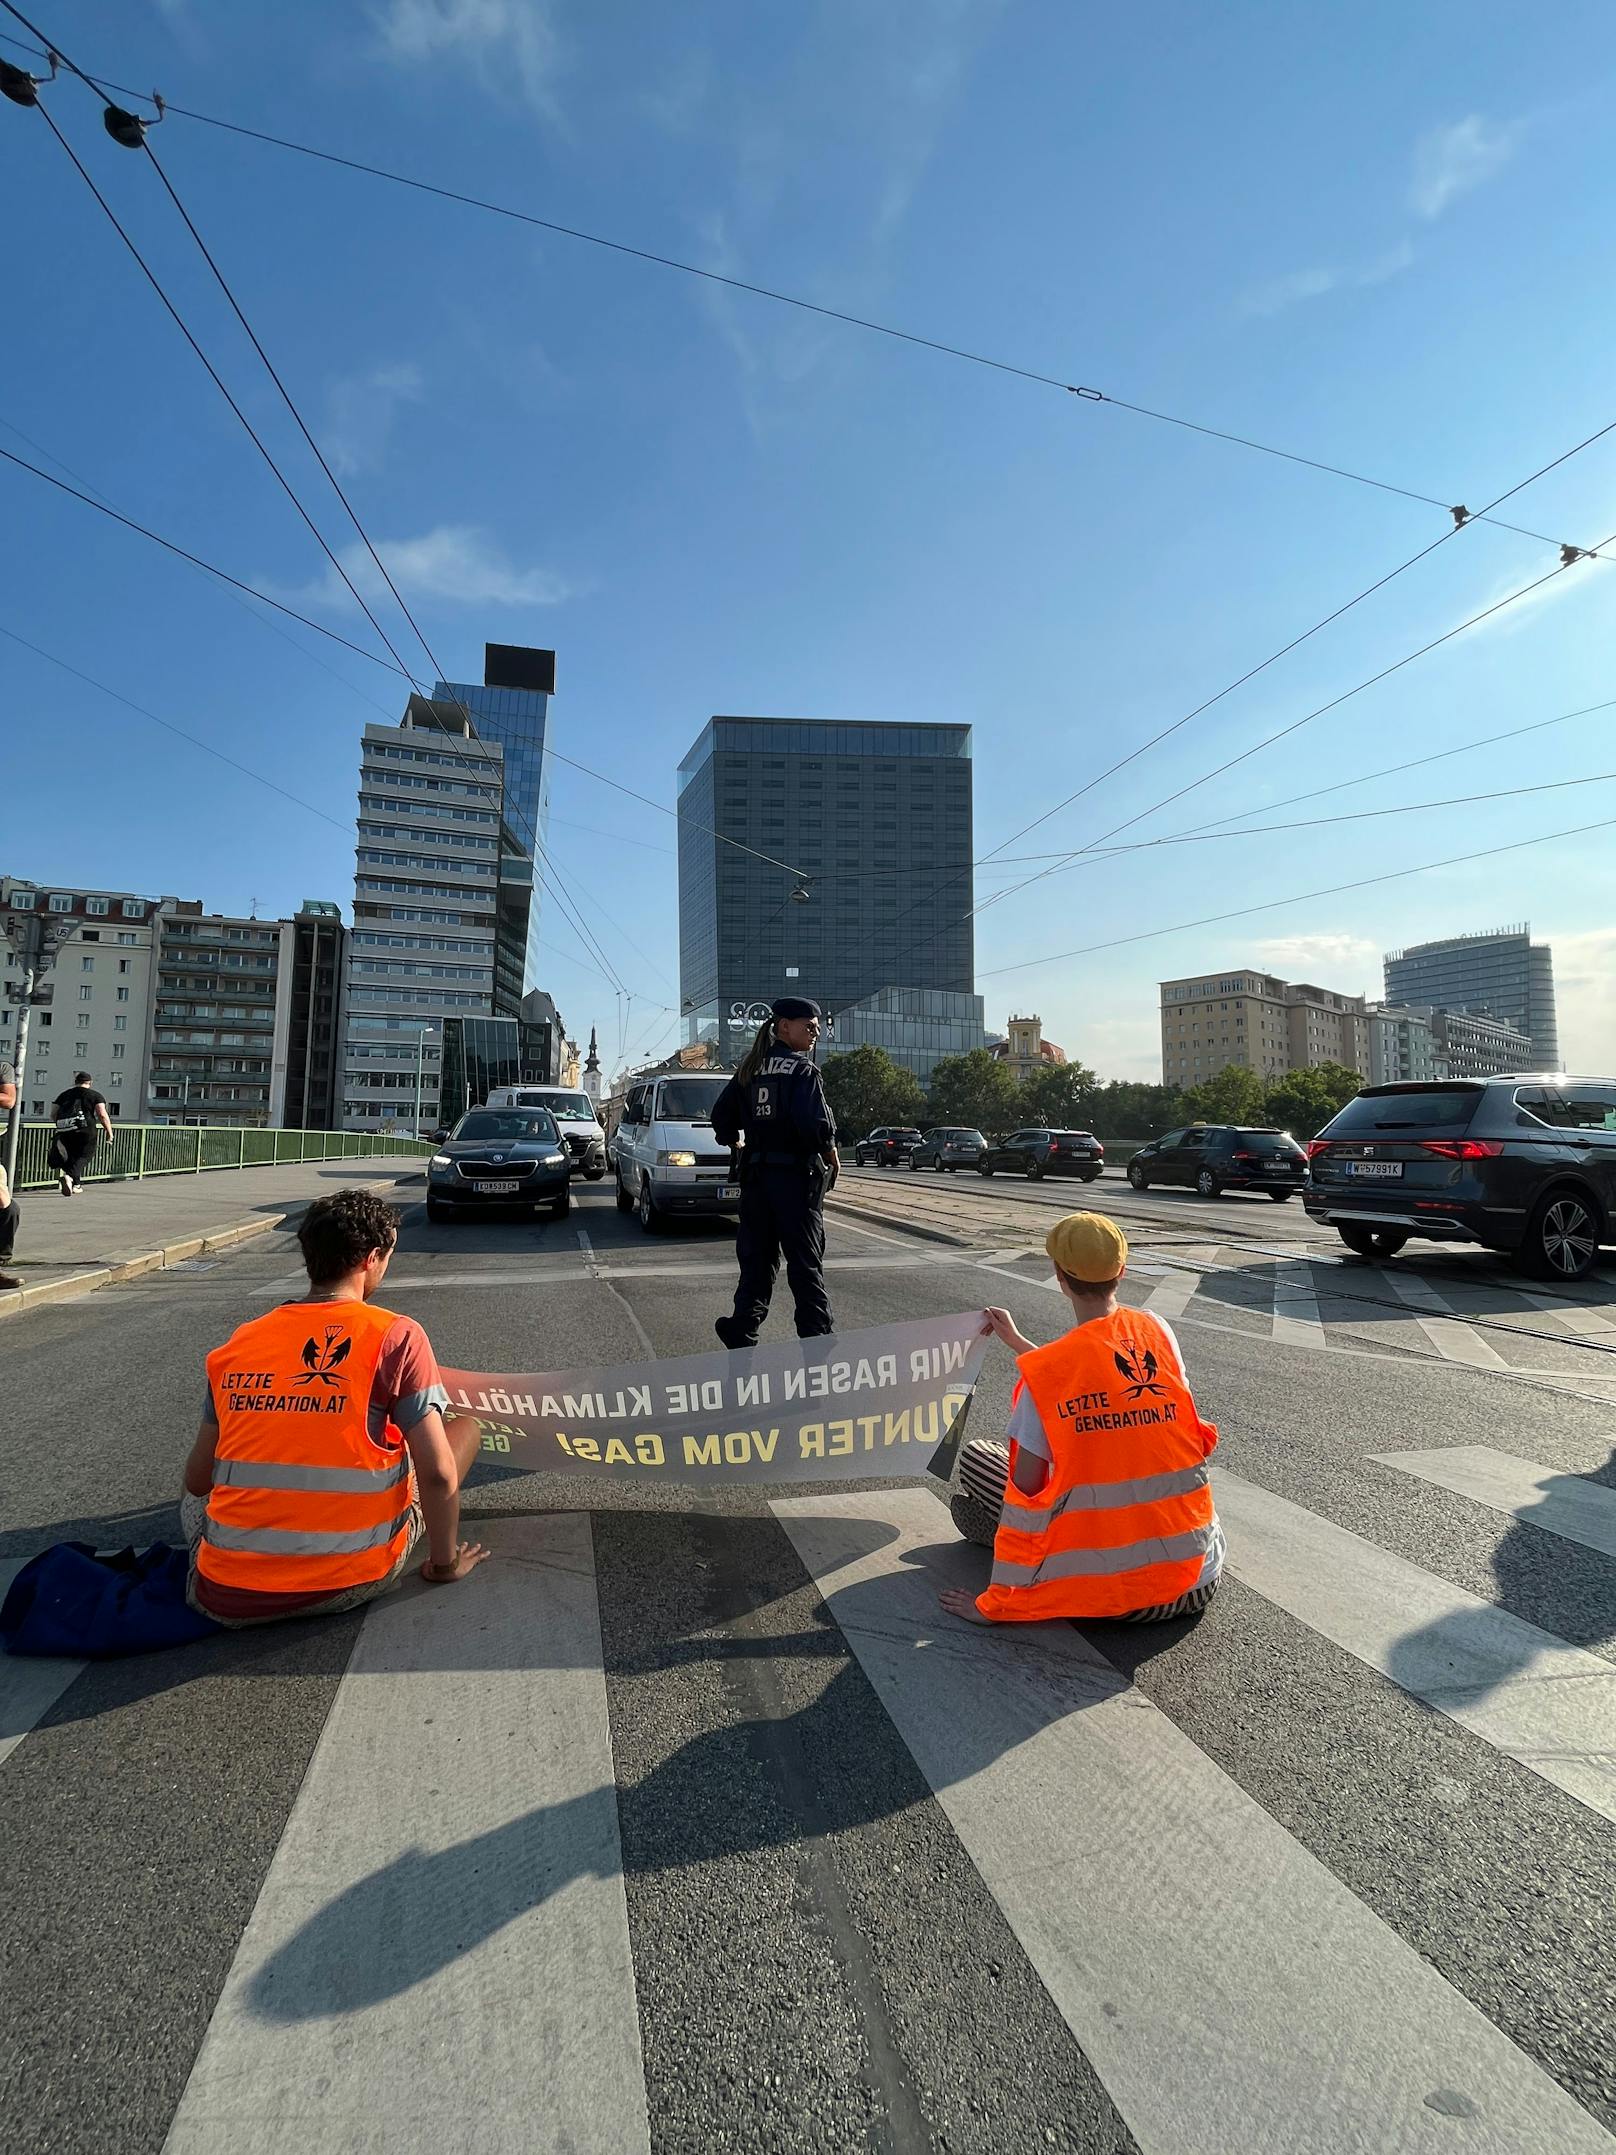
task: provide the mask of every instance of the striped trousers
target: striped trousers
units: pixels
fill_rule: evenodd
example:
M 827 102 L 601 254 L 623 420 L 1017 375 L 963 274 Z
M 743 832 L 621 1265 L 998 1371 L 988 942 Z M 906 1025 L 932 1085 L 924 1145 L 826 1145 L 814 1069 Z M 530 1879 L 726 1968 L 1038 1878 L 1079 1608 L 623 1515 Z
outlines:
M 950 1512 L 957 1529 L 964 1538 L 991 1549 L 998 1528 L 1009 1471 L 1009 1445 L 984 1439 L 968 1439 L 961 1445 L 956 1481 L 950 1497 Z M 1166 1604 L 1144 1608 L 1110 1620 L 1133 1623 L 1158 1622 L 1191 1615 L 1205 1608 L 1216 1592 L 1219 1581 L 1216 1576 Z

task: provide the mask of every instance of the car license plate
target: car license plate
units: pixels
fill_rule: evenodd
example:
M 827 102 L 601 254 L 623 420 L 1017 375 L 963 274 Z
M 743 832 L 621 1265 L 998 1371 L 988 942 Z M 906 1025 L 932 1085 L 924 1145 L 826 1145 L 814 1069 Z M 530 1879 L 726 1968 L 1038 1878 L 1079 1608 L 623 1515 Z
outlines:
M 480 1194 L 489 1195 L 516 1194 L 520 1188 L 520 1182 L 514 1180 L 488 1180 L 480 1181 L 475 1185 Z
M 723 1185 L 717 1192 L 720 1201 L 730 1201 L 738 1199 L 740 1193 L 738 1185 Z
M 1344 1162 L 1347 1175 L 1355 1179 L 1368 1178 L 1392 1179 L 1401 1177 L 1403 1170 L 1402 1162 L 1358 1161 Z
M 1282 1175 L 1287 1174 L 1291 1171 L 1287 1164 L 1282 1162 L 1272 1162 L 1267 1164 L 1266 1172 L 1275 1175 Z

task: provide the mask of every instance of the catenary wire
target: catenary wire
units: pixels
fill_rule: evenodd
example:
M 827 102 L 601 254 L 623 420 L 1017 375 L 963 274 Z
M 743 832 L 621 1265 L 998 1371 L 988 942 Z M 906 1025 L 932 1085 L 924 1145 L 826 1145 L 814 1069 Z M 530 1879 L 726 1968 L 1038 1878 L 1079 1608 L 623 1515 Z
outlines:
M 977 977 L 993 978 L 1199 928 L 1380 884 L 1616 827 L 1616 817 L 1408 867 L 1359 878 L 1344 883 L 1118 937 L 986 970 Z
M 1091 845 L 1100 847 L 1125 830 L 1226 773 L 1272 745 L 1298 731 L 1446 643 L 1540 589 L 1576 565 L 1574 561 L 1561 564 L 1485 608 L 1333 698 L 1263 738 L 1101 834 Z M 997 903 L 1059 871 L 1054 865 L 997 894 L 991 902 Z M 1065 857 L 1069 862 L 1092 849 L 1088 846 L 1074 850 Z M 1614 533 L 1601 544 L 1616 542 Z
M 834 307 L 520 209 L 165 100 L 164 112 L 250 140 L 721 286 L 981 368 L 1003 374 L 1120 411 L 1456 515 L 1463 509 L 1438 496 L 1271 444 L 1245 434 L 1173 414 L 1047 372 Z M 1495 517 L 1486 511 L 1463 512 L 1462 521 L 1486 521 L 1534 541 L 1559 547 L 1564 541 Z M 72 72 L 106 98 L 109 90 L 153 103 L 151 94 L 91 77 L 53 48 Z M 50 42 L 9 0 L 0 0 L 9 13 L 30 28 L 43 46 Z
M 1219 832 L 1226 826 L 1378 780 L 1565 724 L 1578 718 L 1616 708 L 1615 698 L 1486 736 L 1472 738 L 1448 748 L 1390 766 L 1385 766 L 1275 801 L 1260 803 L 1199 825 L 1164 834 L 1163 839 L 1147 843 L 1162 843 Z M 993 865 L 1004 866 L 1070 861 L 1070 851 L 1034 855 L 1000 856 Z M 1139 847 L 1119 848 L 1115 851 L 1143 850 L 1143 842 Z
M 373 710 L 385 717 L 391 717 L 388 707 L 368 695 L 317 653 L 294 638 L 276 622 L 258 611 L 258 607 L 232 588 L 231 599 L 236 605 Z M 85 490 L 94 505 L 110 508 L 107 497 L 80 473 L 47 450 L 12 421 L 0 415 L 0 425 Z M 273 604 L 255 593 L 254 597 L 261 604 Z

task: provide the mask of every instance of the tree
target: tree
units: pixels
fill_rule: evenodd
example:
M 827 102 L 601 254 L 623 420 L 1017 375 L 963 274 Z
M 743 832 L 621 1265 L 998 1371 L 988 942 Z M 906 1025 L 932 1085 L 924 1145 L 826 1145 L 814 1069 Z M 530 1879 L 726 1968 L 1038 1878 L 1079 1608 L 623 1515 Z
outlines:
M 883 1124 L 915 1124 L 924 1111 L 925 1097 L 915 1073 L 897 1063 L 880 1047 L 863 1045 L 848 1052 L 828 1057 L 822 1069 L 825 1090 L 841 1135 L 854 1139 Z
M 1175 1087 L 1132 1081 L 1114 1080 L 1096 1088 L 1089 1127 L 1101 1138 L 1122 1139 L 1154 1139 L 1190 1120 L 1190 1111 L 1182 1094 Z
M 1330 1062 L 1292 1072 L 1268 1091 L 1264 1105 L 1264 1120 L 1287 1131 L 1301 1141 L 1312 1137 L 1360 1090 L 1364 1082 L 1360 1073 L 1338 1064 Z
M 1089 1128 L 1099 1084 L 1095 1073 L 1079 1063 L 1042 1064 L 1022 1080 L 1020 1104 L 1017 1112 L 1024 1123 L 1058 1128 Z
M 1020 1090 L 1010 1070 L 984 1049 L 975 1049 L 964 1055 L 941 1058 L 934 1069 L 929 1090 L 932 1123 L 975 1127 L 990 1135 L 1013 1128 L 1020 1108 Z
M 1262 1080 L 1256 1072 L 1242 1065 L 1229 1064 L 1215 1077 L 1192 1089 L 1185 1097 L 1192 1120 L 1218 1124 L 1257 1124 L 1264 1119 L 1267 1107 L 1267 1094 Z

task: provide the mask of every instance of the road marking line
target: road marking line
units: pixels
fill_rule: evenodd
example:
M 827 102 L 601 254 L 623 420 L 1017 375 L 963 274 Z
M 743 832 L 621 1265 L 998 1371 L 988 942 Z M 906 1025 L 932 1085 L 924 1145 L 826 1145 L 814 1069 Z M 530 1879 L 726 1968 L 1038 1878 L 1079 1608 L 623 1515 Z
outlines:
M 1616 1823 L 1616 1667 L 1271 1492 L 1216 1468 L 1213 1481 L 1233 1574 L 1269 1601 L 1592 1810 Z
M 1376 1461 L 1609 1556 L 1616 1557 L 1616 1490 L 1483 1445 L 1368 1455 Z
M 1450 1306 L 1426 1279 L 1392 1270 L 1383 1274 L 1399 1301 L 1417 1313 L 1414 1320 L 1446 1360 L 1484 1369 L 1502 1369 L 1508 1367 L 1503 1357 L 1467 1323 L 1455 1316 Z
M 476 2148 L 498 2155 L 564 2148 L 596 2155 L 629 2155 L 650 2145 L 588 1517 L 575 1513 L 489 1523 L 494 1556 L 473 1581 L 451 1589 L 407 1588 L 369 1611 L 245 1932 L 165 2145 L 170 2155 L 340 2155 L 354 2149 Z
M 51 1657 L 41 1658 L 0 1655 L 0 1766 L 88 1664 L 82 1660 Z M 0 1600 L 4 1597 L 16 1575 L 31 1558 L 0 1561 Z
M 1361 2155 L 1365 2148 L 1420 2155 L 1455 2149 L 1453 2117 L 1431 2098 L 1462 2090 L 1466 2155 L 1520 2155 L 1539 2147 L 1611 2155 L 1603 2129 L 1067 1624 L 972 1627 L 938 1615 L 937 1586 L 983 1583 L 984 1553 L 949 1539 L 948 1519 L 925 1491 L 903 1490 L 774 1502 L 772 1509 L 1054 2002 L 1146 2155 Z M 872 1527 L 892 1536 L 872 1551 Z
M 1272 1337 L 1276 1343 L 1313 1348 L 1324 1344 L 1325 1333 L 1310 1267 L 1305 1260 L 1284 1271 L 1277 1264 L 1272 1272 L 1273 1294 Z

